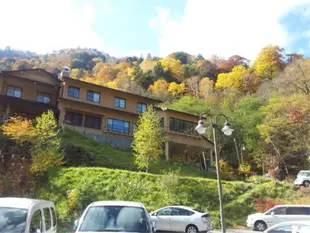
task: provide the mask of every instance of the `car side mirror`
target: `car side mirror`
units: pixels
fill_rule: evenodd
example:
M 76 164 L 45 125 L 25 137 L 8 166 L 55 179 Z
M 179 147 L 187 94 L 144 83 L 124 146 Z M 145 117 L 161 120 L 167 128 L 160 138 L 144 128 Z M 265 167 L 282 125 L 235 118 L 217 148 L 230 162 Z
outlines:
M 74 223 L 74 230 L 76 230 L 78 226 L 79 220 L 75 220 Z
M 156 226 L 156 222 L 152 222 L 153 233 L 154 232 L 156 232 L 157 231 Z
M 273 210 L 271 213 L 271 216 L 274 216 L 275 215 Z

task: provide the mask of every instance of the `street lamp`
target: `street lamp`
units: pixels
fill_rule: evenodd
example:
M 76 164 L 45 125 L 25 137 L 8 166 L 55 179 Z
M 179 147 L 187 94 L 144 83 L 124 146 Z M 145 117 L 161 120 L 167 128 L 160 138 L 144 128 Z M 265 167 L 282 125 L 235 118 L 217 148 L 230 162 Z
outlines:
M 219 114 L 212 118 L 212 116 L 206 113 L 202 113 L 204 114 L 201 114 L 200 119 L 196 128 L 195 129 L 202 138 L 207 139 L 204 135 L 208 127 L 203 119 L 203 116 L 207 116 L 208 119 L 209 117 L 210 123 L 211 128 L 212 126 L 214 147 L 216 162 L 216 170 L 217 174 L 218 190 L 220 209 L 220 215 L 221 221 L 222 233 L 226 233 L 226 231 L 224 219 L 223 202 L 222 189 L 220 173 L 219 160 L 217 148 L 216 133 L 216 129 L 220 128 L 219 127 L 217 122 L 219 117 L 224 117 L 226 121 L 221 131 L 227 136 L 229 136 L 232 134 L 233 130 L 230 126 L 228 119 L 224 114 Z

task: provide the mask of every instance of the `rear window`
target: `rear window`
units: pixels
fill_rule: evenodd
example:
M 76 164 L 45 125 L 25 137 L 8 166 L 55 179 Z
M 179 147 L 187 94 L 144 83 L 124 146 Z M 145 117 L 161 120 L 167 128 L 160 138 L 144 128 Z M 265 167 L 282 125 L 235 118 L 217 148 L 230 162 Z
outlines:
M 148 215 L 144 209 L 139 207 L 117 206 L 95 206 L 89 208 L 82 222 L 79 232 L 86 232 L 90 231 L 99 232 L 123 232 L 138 232 L 142 233 L 149 232 L 150 230 Z

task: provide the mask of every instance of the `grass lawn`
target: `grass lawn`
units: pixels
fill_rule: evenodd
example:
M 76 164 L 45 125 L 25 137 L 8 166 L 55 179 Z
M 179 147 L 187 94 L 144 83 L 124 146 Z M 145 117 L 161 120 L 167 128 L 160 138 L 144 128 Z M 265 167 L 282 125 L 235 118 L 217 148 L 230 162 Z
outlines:
M 83 148 L 94 160 L 96 166 L 106 167 L 111 168 L 117 168 L 127 170 L 132 170 L 134 171 L 138 169 L 134 163 L 134 157 L 132 153 L 116 149 L 110 146 L 97 142 L 91 138 L 69 129 L 66 129 L 65 133 L 61 135 L 64 141 L 64 142 L 73 145 L 73 146 Z M 212 172 L 203 173 L 193 166 L 189 165 L 176 165 L 169 163 L 164 160 L 160 159 L 156 164 L 150 164 L 150 173 L 160 174 L 162 171 L 169 170 L 180 170 L 180 175 L 184 176 L 216 178 L 216 173 Z

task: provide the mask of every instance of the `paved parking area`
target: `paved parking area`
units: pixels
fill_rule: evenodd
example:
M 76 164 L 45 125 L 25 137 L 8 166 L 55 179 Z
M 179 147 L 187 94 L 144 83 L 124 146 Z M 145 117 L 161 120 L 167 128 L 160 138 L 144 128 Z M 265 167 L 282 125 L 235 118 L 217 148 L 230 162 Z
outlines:
M 226 233 L 251 233 L 256 232 L 248 229 L 228 229 L 227 228 Z M 221 230 L 214 230 L 209 233 L 221 233 Z

